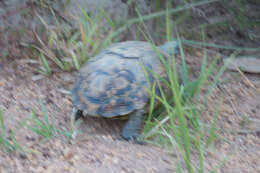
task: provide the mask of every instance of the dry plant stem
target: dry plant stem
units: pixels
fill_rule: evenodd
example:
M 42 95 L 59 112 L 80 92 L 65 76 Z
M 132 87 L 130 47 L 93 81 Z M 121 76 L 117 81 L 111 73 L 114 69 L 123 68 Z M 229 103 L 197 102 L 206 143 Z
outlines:
M 149 131 L 146 136 L 150 136 L 151 135 L 157 130 L 165 123 L 169 120 L 169 116 L 165 117 L 162 121 L 158 121 L 158 124 Z
M 34 35 L 39 42 L 43 48 L 43 50 L 35 46 L 35 48 L 44 54 L 48 57 L 54 62 L 55 62 L 55 56 L 43 42 L 36 32 L 34 31 L 33 30 Z
M 224 89 L 229 96 L 228 98 L 227 96 L 227 98 L 231 105 L 234 113 L 239 117 L 241 116 L 234 105 L 234 104 L 231 98 L 229 97 L 232 97 L 229 93 L 229 91 L 228 93 L 226 89 Z M 234 99 L 235 98 L 233 98 L 233 99 Z
M 253 82 L 250 82 L 250 81 L 238 67 L 237 70 L 241 75 L 243 78 L 245 83 L 251 87 L 255 89 L 257 88 L 251 83 Z

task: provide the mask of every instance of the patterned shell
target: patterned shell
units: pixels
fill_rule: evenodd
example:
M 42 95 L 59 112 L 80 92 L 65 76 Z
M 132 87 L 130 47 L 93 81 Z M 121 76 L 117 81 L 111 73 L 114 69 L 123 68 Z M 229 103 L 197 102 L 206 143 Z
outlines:
M 149 100 L 149 95 L 146 90 L 150 86 L 148 81 L 152 82 L 154 79 L 152 75 L 147 68 L 160 75 L 161 76 L 165 76 L 160 60 L 149 43 L 138 41 L 127 41 L 125 42 L 117 43 L 104 50 L 93 58 L 89 59 L 87 63 L 83 65 L 78 76 L 74 87 L 72 91 L 73 106 L 79 110 L 86 111 L 87 115 L 93 116 L 112 117 L 124 115 L 128 114 L 138 109 L 145 109 L 146 106 Z

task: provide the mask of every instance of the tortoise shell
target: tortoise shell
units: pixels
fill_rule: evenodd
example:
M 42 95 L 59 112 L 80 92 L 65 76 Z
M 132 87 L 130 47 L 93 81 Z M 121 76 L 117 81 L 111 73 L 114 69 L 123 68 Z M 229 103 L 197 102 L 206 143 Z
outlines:
M 81 68 L 73 89 L 72 90 L 72 94 L 73 106 L 78 110 L 86 111 L 87 115 L 91 116 L 112 117 L 130 114 L 132 112 L 136 110 L 145 109 L 149 99 L 149 95 L 146 90 L 150 87 L 149 83 L 154 81 L 154 78 L 150 70 L 162 77 L 167 77 L 160 59 L 154 49 L 149 43 L 140 41 L 127 41 L 114 44 L 88 60 Z

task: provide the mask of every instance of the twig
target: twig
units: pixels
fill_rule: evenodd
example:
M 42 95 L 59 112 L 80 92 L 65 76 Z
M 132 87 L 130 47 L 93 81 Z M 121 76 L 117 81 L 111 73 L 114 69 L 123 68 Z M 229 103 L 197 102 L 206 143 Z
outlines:
M 244 74 L 237 66 L 236 70 L 240 73 L 244 80 L 243 80 L 246 84 L 255 89 L 256 89 L 256 88 Z

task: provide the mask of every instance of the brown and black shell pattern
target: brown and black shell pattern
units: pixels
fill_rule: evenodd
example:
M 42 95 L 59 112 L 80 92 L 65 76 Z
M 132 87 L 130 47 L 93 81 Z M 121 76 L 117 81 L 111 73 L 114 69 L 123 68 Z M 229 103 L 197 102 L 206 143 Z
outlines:
M 154 78 L 150 72 L 148 73 L 149 83 L 145 73 L 145 68 L 148 68 L 159 75 L 164 76 L 165 74 L 160 60 L 149 43 L 140 41 L 128 41 L 114 44 L 94 57 L 89 59 L 87 63 L 83 65 L 78 76 L 72 92 L 73 105 L 77 110 L 81 110 L 85 112 L 90 116 L 112 117 L 126 115 L 138 109 L 144 109 L 149 101 L 149 95 L 146 90 L 150 86 L 149 82 L 153 82 Z

